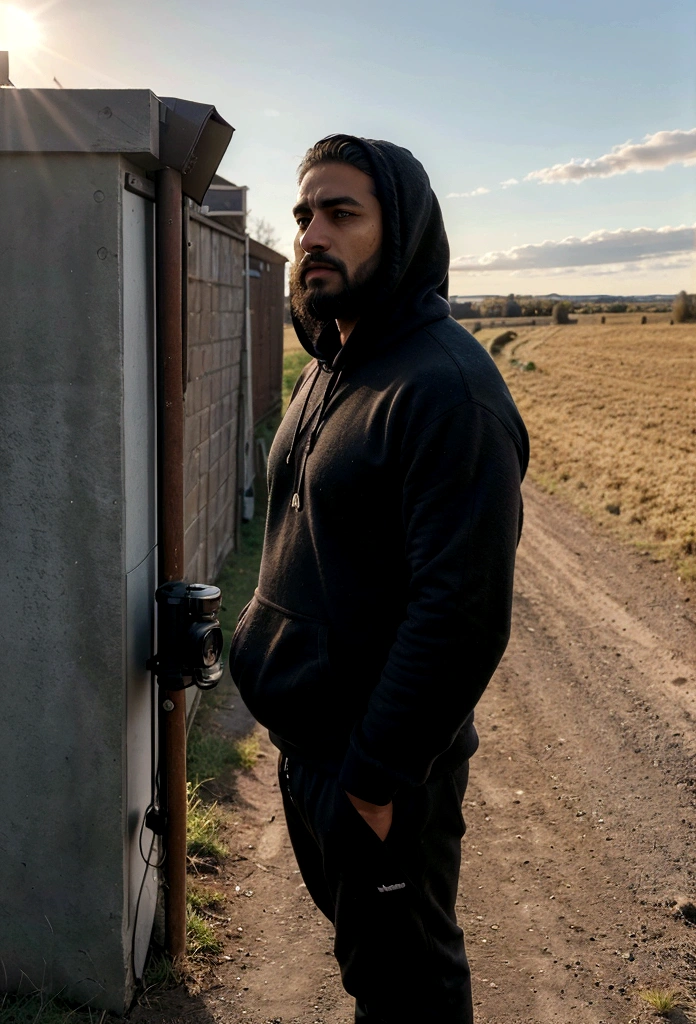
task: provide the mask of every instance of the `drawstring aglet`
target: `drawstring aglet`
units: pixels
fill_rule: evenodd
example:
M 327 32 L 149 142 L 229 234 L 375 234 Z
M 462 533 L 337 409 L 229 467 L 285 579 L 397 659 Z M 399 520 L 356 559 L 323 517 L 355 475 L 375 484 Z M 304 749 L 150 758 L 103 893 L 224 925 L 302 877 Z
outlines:
M 297 511 L 301 510 L 300 509 L 300 500 L 299 493 L 296 492 L 292 498 L 291 507 Z

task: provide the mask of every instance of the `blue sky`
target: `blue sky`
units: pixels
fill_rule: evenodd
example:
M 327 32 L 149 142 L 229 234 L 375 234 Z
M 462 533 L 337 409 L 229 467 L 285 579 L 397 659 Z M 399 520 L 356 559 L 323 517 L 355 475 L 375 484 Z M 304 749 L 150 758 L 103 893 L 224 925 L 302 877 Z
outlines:
M 65 87 L 147 87 L 158 93 L 214 103 L 237 130 L 220 172 L 248 187 L 251 216 L 271 222 L 280 238 L 280 249 L 290 255 L 294 228 L 290 212 L 296 190 L 295 169 L 306 147 L 335 130 L 391 140 L 409 148 L 424 163 L 443 208 L 453 259 L 451 292 L 465 295 L 497 292 L 632 293 L 696 291 L 693 233 L 676 230 L 696 224 L 696 5 L 687 0 L 590 0 L 573 4 L 556 0 L 489 0 L 477 3 L 348 0 L 344 4 L 263 0 L 250 4 L 197 0 L 16 0 L 15 6 L 34 13 L 41 24 L 44 49 L 11 58 L 15 85 L 49 87 L 55 75 Z

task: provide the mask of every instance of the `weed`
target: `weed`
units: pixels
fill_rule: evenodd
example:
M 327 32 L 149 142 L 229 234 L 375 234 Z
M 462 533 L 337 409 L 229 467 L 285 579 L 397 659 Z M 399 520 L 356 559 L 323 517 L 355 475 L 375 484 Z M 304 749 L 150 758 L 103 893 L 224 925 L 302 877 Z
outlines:
M 236 741 L 235 746 L 238 766 L 244 770 L 250 771 L 255 765 L 258 759 L 260 751 L 259 746 L 259 738 L 255 732 Z
M 640 997 L 652 1007 L 658 1015 L 663 1016 L 667 1015 L 680 1005 L 680 993 L 659 987 L 644 989 L 639 992 Z
M 223 735 L 204 730 L 200 725 L 196 724 L 190 730 L 187 745 L 187 774 L 193 781 L 197 789 L 202 780 L 217 779 L 222 775 L 225 769 L 238 764 L 238 758 L 235 741 Z
M 218 954 L 222 949 L 222 943 L 217 939 L 213 927 L 207 922 L 193 909 L 189 908 L 187 912 L 187 956 L 192 959 L 199 959 Z
M 219 840 L 220 817 L 217 812 L 217 802 L 205 806 L 198 794 L 201 782 L 194 786 L 190 781 L 187 785 L 188 801 L 187 828 L 187 853 L 190 858 L 201 857 L 211 857 L 218 861 L 222 860 L 228 851 Z
M 218 779 L 229 767 L 250 770 L 257 762 L 259 751 L 259 741 L 257 736 L 253 734 L 235 740 L 213 732 L 207 731 L 200 725 L 194 724 L 190 730 L 187 746 L 187 773 L 197 787 L 203 780 Z
M 166 952 L 151 952 L 143 976 L 144 995 L 152 990 L 164 990 L 174 988 L 183 982 L 183 974 L 175 964 Z
M 74 1007 L 58 997 L 47 997 L 39 991 L 33 993 L 19 996 L 5 993 L 0 998 L 0 1024 L 105 1024 L 112 1019 L 106 1011 L 92 1009 L 84 1006 Z
M 198 911 L 214 908 L 219 909 L 224 905 L 226 898 L 224 894 L 216 891 L 198 888 L 189 886 L 186 893 L 187 905 L 191 910 Z

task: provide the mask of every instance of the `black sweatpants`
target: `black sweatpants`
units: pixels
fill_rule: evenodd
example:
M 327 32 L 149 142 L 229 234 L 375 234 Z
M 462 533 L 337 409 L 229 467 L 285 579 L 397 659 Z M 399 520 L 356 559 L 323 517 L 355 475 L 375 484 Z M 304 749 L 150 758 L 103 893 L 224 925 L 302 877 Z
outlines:
M 468 779 L 468 761 L 453 772 L 419 786 L 399 788 L 394 800 L 393 825 L 383 843 L 354 808 L 334 776 L 282 755 L 279 761 L 279 779 L 290 837 L 303 879 L 314 902 L 335 926 L 335 952 L 345 989 L 356 998 L 356 1021 L 365 1024 L 473 1024 L 471 985 L 462 932 L 456 922 L 455 907 L 464 825 L 461 806 Z

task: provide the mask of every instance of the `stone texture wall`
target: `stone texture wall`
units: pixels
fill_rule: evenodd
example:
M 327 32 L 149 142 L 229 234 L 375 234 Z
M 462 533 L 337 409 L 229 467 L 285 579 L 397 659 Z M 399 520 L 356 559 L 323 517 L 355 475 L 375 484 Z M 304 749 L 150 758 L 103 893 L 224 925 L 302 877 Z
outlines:
M 190 581 L 213 582 L 234 543 L 238 516 L 237 480 L 240 374 L 240 356 L 244 325 L 244 242 L 239 237 L 192 212 L 189 219 L 188 275 L 188 360 L 185 405 L 185 554 L 186 576 Z

